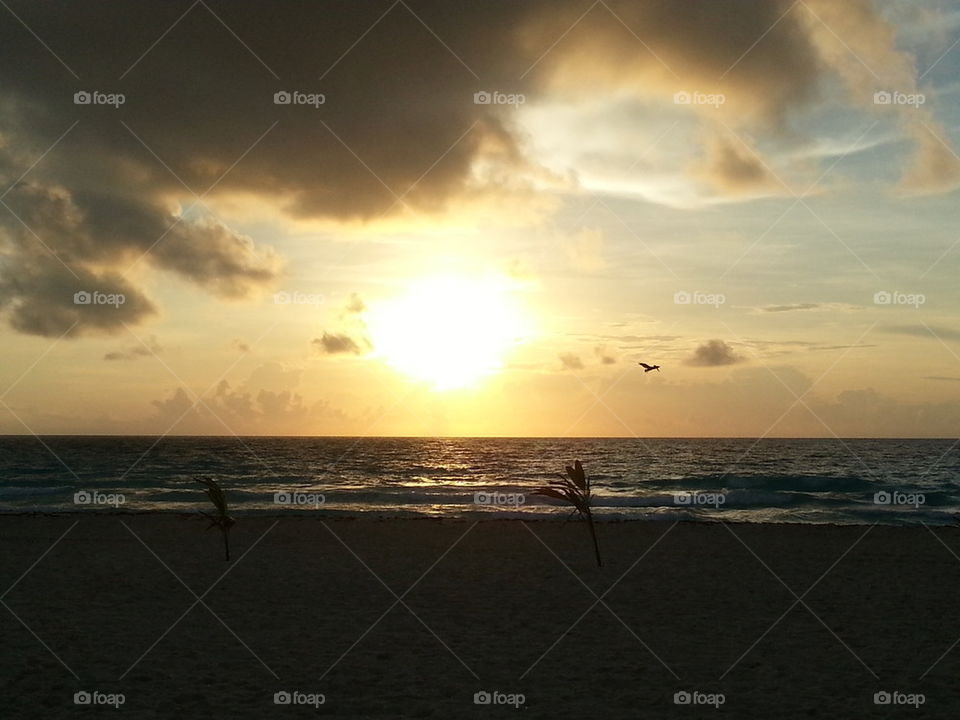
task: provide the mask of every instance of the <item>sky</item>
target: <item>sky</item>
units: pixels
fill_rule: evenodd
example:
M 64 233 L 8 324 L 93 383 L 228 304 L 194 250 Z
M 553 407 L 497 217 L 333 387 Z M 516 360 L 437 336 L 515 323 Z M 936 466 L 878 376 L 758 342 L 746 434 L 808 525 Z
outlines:
M 960 1 L 725 0 L 702 2 L 532 0 L 234 3 L 215 1 L 52 5 L 10 0 L 0 14 L 0 434 L 897 437 L 956 437 L 960 423 L 960 233 L 957 223 L 960 175 Z

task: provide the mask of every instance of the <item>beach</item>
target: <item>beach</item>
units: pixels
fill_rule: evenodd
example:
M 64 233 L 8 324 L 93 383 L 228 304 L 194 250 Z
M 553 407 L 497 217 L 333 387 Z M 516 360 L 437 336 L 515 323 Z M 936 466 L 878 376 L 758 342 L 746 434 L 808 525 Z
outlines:
M 645 522 L 611 522 L 597 525 L 605 566 L 597 568 L 584 524 L 552 521 L 287 517 L 241 518 L 231 533 L 232 561 L 224 562 L 220 535 L 194 515 L 65 513 L 2 516 L 3 692 L 7 717 L 74 717 L 84 701 L 140 718 L 271 717 L 312 714 L 330 717 L 593 717 L 601 706 L 606 717 L 878 717 L 901 711 L 913 717 L 954 717 L 960 698 L 955 678 L 960 665 L 960 615 L 955 601 L 960 575 L 960 531 L 952 528 Z M 875 694 L 885 692 L 896 707 L 875 704 Z

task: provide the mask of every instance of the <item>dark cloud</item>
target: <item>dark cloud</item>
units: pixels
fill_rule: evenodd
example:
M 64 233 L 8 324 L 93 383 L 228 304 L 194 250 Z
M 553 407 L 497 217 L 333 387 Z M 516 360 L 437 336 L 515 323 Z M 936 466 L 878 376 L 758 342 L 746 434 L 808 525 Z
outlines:
M 776 191 L 783 193 L 785 189 L 755 153 L 742 145 L 741 141 L 727 136 L 715 138 L 706 144 L 706 155 L 696 173 L 716 190 L 724 194 L 733 195 L 768 194 Z
M 944 376 L 924 376 L 923 379 L 938 381 L 956 382 L 960 382 L 960 377 Z
M 742 362 L 744 358 L 737 354 L 731 346 L 721 340 L 710 340 L 696 348 L 692 356 L 685 362 L 690 365 L 707 367 L 731 365 Z
M 11 326 L 24 333 L 56 336 L 75 324 L 70 336 L 93 331 L 112 331 L 123 323 L 134 324 L 155 312 L 154 306 L 127 276 L 141 263 L 172 272 L 222 297 L 244 297 L 257 287 L 270 284 L 280 273 L 281 261 L 270 248 L 258 249 L 250 238 L 240 235 L 210 216 L 190 220 L 164 207 L 158 199 L 135 199 L 82 189 L 72 190 L 23 182 L 13 187 L 3 200 L 8 208 L 0 208 L 0 232 L 9 250 L 0 275 L 0 306 L 8 307 Z M 95 304 L 79 309 L 73 305 L 73 293 L 83 290 L 123 294 L 126 300 L 122 307 L 111 312 Z
M 754 115 L 773 125 L 783 125 L 790 110 L 816 98 L 821 65 L 806 19 L 799 13 L 787 11 L 792 4 L 787 0 L 736 0 L 720 3 L 641 3 L 624 0 L 596 6 L 584 16 L 585 6 L 572 2 L 549 2 L 537 21 L 523 25 L 516 34 L 534 58 L 562 38 L 537 66 L 537 79 L 571 94 L 581 95 L 613 86 L 623 89 L 677 91 L 723 92 L 740 112 Z
M 584 364 L 580 357 L 573 353 L 562 353 L 558 355 L 563 370 L 581 370 L 584 368 Z
M 135 323 L 155 313 L 156 309 L 151 301 L 119 274 L 112 272 L 98 272 L 79 266 L 68 268 L 55 259 L 32 249 L 26 253 L 5 257 L 0 274 L 0 308 L 7 309 L 10 325 L 20 332 L 37 335 L 74 337 L 88 331 L 115 332 L 122 330 L 125 324 Z
M 34 293 L 10 280 L 24 264 L 37 275 L 34 251 L 38 236 L 77 276 L 112 272 L 128 292 L 125 322 L 141 321 L 154 308 L 122 275 L 133 263 L 168 271 L 219 296 L 242 297 L 277 279 L 282 262 L 271 249 L 225 225 L 195 195 L 217 208 L 228 201 L 260 203 L 295 217 L 367 221 L 408 209 L 437 213 L 463 197 L 498 197 L 529 187 L 544 172 L 525 159 L 523 134 L 515 127 L 511 106 L 474 103 L 477 91 L 523 93 L 530 102 L 550 97 L 606 99 L 613 90 L 666 100 L 679 90 L 723 91 L 730 122 L 754 123 L 759 133 L 783 135 L 790 114 L 813 103 L 836 57 L 856 68 L 846 52 L 823 54 L 825 31 L 790 0 L 731 0 L 721 3 L 643 3 L 613 0 L 586 8 L 580 0 L 496 0 L 459 4 L 454 13 L 448 0 L 409 0 L 405 3 L 287 2 L 275 5 L 210 1 L 206 3 L 15 3 L 18 16 L 62 59 L 62 63 L 19 22 L 0 23 L 0 125 L 0 193 L 25 176 L 4 200 L 33 232 L 0 206 L 0 241 L 5 252 L 3 302 L 16 329 L 48 335 L 78 319 L 82 331 L 112 330 L 113 321 L 75 313 L 56 293 Z M 755 157 L 728 139 L 709 145 L 705 174 L 721 188 L 737 194 L 766 190 L 771 180 Z M 896 49 L 875 41 L 887 26 L 868 3 L 807 2 L 856 37 L 879 70 Z M 120 107 L 73 104 L 78 90 L 125 94 Z M 278 91 L 325 95 L 323 105 L 274 104 Z
M 320 351 L 326 354 L 348 354 L 361 355 L 367 351 L 364 346 L 369 347 L 369 343 L 364 340 L 358 341 L 345 334 L 333 334 L 324 332 L 321 338 L 315 338 L 312 342 Z

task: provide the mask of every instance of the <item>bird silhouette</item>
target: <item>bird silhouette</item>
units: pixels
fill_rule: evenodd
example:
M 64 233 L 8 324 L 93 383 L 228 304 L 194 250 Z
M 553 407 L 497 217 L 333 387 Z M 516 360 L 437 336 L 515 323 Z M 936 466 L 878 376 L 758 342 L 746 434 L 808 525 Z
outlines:
M 637 363 L 644 368 L 645 373 L 655 370 L 660 371 L 660 365 L 649 365 L 645 363 L 641 362 Z

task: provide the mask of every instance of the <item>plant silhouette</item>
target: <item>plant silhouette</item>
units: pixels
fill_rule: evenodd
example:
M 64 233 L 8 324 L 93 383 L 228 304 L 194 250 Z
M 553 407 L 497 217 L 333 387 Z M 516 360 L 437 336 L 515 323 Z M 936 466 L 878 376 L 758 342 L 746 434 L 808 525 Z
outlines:
M 197 479 L 197 482 L 206 486 L 205 493 L 213 504 L 215 509 L 215 513 L 208 513 L 201 510 L 201 514 L 210 520 L 210 524 L 207 528 L 219 527 L 223 537 L 226 562 L 230 560 L 229 531 L 236 522 L 227 512 L 228 508 L 225 493 L 215 480 L 209 478 Z
M 550 481 L 548 485 L 536 490 L 535 494 L 551 497 L 564 501 L 573 505 L 579 516 L 587 521 L 593 544 L 598 567 L 603 566 L 591 510 L 591 493 L 590 482 L 579 460 L 575 460 L 574 467 L 566 466 L 566 476 L 558 474 L 559 480 Z

